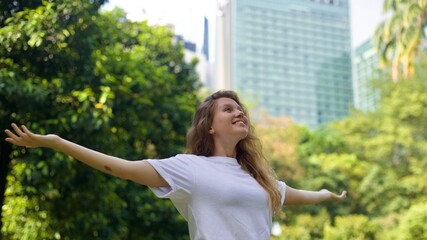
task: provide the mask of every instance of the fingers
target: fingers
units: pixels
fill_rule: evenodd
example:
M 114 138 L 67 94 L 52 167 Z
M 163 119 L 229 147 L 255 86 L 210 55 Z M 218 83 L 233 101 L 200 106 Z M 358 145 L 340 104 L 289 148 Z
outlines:
M 20 142 L 21 142 L 21 138 L 17 136 L 9 130 L 7 129 L 6 128 L 5 132 L 8 136 L 9 137 L 5 139 L 6 141 L 16 145 L 21 145 Z
M 329 191 L 331 198 L 330 200 L 334 202 L 339 202 L 345 200 L 347 196 L 347 191 L 343 191 L 340 195 L 330 192 Z
M 347 195 L 347 191 L 344 191 L 340 194 L 342 195 L 337 195 L 337 197 L 338 199 L 336 200 L 340 201 L 346 199 Z
M 347 191 L 343 191 L 341 195 L 342 198 L 346 198 L 347 196 Z
M 25 135 L 18 126 L 14 123 L 11 125 L 15 132 L 21 137 L 23 137 Z
M 14 123 L 11 125 L 14 131 L 15 132 L 13 132 L 8 129 L 5 130 L 6 135 L 7 133 L 8 138 L 5 139 L 6 141 L 19 146 L 24 146 L 26 141 L 27 140 L 32 137 L 32 133 L 24 126 L 22 126 L 24 132 L 15 124 Z
M 22 125 L 23 132 L 28 136 L 31 138 L 35 137 L 34 136 L 34 134 L 29 130 L 28 129 L 25 125 Z

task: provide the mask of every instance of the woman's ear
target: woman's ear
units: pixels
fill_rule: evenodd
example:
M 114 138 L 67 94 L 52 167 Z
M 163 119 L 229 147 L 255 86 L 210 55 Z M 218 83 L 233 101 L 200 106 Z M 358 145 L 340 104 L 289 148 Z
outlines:
M 214 134 L 215 132 L 213 128 L 211 127 L 209 131 L 210 134 Z

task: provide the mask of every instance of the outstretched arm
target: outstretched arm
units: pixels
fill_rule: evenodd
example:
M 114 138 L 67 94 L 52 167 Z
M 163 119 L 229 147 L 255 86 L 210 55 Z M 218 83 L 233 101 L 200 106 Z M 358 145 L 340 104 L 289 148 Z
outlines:
M 284 204 L 287 205 L 304 205 L 320 203 L 320 202 L 327 201 L 338 202 L 344 200 L 346 197 L 347 192 L 345 191 L 342 192 L 340 196 L 329 191 L 330 190 L 323 189 L 319 191 L 310 191 L 291 188 L 291 187 L 287 186 L 286 189 L 286 195 Z
M 8 136 L 6 141 L 19 146 L 30 148 L 43 147 L 50 148 L 68 155 L 96 169 L 120 178 L 132 180 L 140 184 L 155 187 L 169 186 L 167 183 L 147 161 L 131 161 L 111 156 L 89 149 L 61 138 L 59 136 L 51 134 L 47 135 L 43 135 L 35 134 L 30 131 L 23 125 L 20 129 L 16 124 L 12 124 L 13 132 L 7 129 L 4 131 Z

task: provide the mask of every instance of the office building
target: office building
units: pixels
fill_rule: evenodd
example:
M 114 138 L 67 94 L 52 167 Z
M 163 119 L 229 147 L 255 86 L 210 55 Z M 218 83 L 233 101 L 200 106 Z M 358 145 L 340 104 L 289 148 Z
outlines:
M 183 44 L 184 50 L 184 58 L 186 62 L 190 63 L 196 58 L 199 60 L 195 69 L 199 77 L 200 82 L 208 89 L 212 89 L 212 67 L 209 61 L 209 43 L 207 39 L 208 37 L 208 22 L 207 18 L 204 18 L 204 37 L 202 49 L 198 51 L 196 43 L 187 40 L 181 35 L 175 35 L 173 39 L 174 43 L 178 43 Z M 174 25 L 170 24 L 166 26 L 172 31 L 176 31 L 174 29 Z
M 372 84 L 374 80 L 378 79 L 380 73 L 379 68 L 379 57 L 376 51 L 372 45 L 370 39 L 357 47 L 354 53 L 353 64 L 353 78 L 354 100 L 354 104 L 357 109 L 361 111 L 366 112 L 374 110 L 379 103 L 380 99 L 380 95 L 379 91 L 374 89 Z
M 235 89 L 245 101 L 258 106 L 274 116 L 290 116 L 297 122 L 311 127 L 315 127 L 333 120 L 340 119 L 347 115 L 353 103 L 352 87 L 349 0 L 224 0 L 218 2 L 217 33 L 216 77 L 217 81 L 216 89 Z

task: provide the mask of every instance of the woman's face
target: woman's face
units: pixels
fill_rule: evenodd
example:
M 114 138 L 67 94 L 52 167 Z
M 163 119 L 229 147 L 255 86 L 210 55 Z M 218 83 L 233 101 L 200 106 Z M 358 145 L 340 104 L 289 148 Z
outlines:
M 225 142 L 227 142 L 231 140 L 235 141 L 235 144 L 242 139 L 243 139 L 248 135 L 249 129 L 247 116 L 245 115 L 241 106 L 237 104 L 237 102 L 229 98 L 224 97 L 216 100 L 216 105 L 215 107 L 213 120 L 211 128 L 209 132 L 218 140 Z

